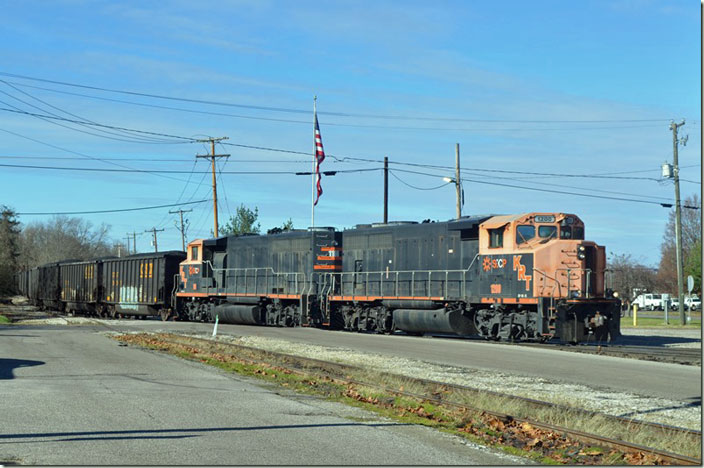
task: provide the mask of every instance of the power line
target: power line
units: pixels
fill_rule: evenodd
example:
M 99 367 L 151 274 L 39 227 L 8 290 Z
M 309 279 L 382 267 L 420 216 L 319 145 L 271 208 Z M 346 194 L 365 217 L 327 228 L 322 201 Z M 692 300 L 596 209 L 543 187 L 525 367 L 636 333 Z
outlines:
M 169 143 L 168 141 L 160 138 L 138 136 L 128 132 L 119 130 L 116 133 L 108 130 L 98 129 L 97 130 L 106 134 L 120 136 L 127 136 L 134 140 L 146 143 Z M 8 86 L 30 98 L 35 100 L 51 108 L 76 118 L 96 124 L 95 122 L 62 109 L 38 98 L 22 90 L 3 80 L 0 81 Z M 0 91 L 4 94 L 33 108 L 50 114 L 54 116 L 59 117 L 57 114 L 34 105 L 4 91 Z M 118 141 L 132 141 L 130 140 L 125 140 L 121 138 L 117 138 Z M 89 127 L 86 125 L 81 123 L 80 125 L 84 127 Z M 105 137 L 111 139 L 117 139 L 112 137 Z M 64 127 L 68 129 L 72 127 Z M 14 105 L 13 107 L 17 109 Z M 81 131 L 83 133 L 87 132 Z
M 392 176 L 405 185 L 414 189 L 419 190 L 426 190 L 424 191 L 435 190 L 444 187 L 453 182 L 447 182 L 435 187 L 426 188 L 420 187 L 418 187 L 406 182 L 400 178 L 391 170 L 390 172 Z
M 623 177 L 611 175 L 562 174 L 521 171 L 514 171 L 494 169 L 489 172 L 510 173 L 528 175 L 536 175 L 552 177 L 583 177 L 602 178 L 619 179 L 642 180 L 661 181 L 657 178 L 635 177 Z M 145 131 L 88 122 L 81 122 L 87 125 L 95 125 L 101 127 L 111 128 L 125 130 L 153 135 L 160 135 L 185 140 L 184 142 L 196 142 L 194 138 Z M 228 145 L 252 149 L 295 154 L 309 154 L 305 152 L 284 149 L 229 143 L 223 143 Z M 56 119 L 76 123 L 81 121 L 52 116 L 41 115 L 23 111 L 4 108 L 0 108 L 1 110 L 52 119 Z M 342 162 L 346 159 L 364 161 L 364 158 L 344 157 L 341 158 L 333 155 L 328 155 L 332 158 Z M 377 160 L 366 160 L 370 162 L 382 162 Z M 428 164 L 423 167 L 433 167 Z M 403 164 L 403 163 L 394 162 L 394 164 Z M 405 164 L 412 165 L 410 162 Z M 472 169 L 475 170 L 484 170 L 482 169 Z
M 70 92 L 12 82 L 16 85 L 63 94 L 84 97 L 92 99 L 138 106 L 198 114 L 229 117 L 252 120 L 311 125 L 309 120 L 297 120 L 267 117 L 250 116 L 238 114 L 225 113 L 143 103 Z M 384 126 L 369 124 L 350 124 L 335 122 L 325 122 L 329 126 L 359 128 L 370 128 L 404 130 L 416 130 L 467 131 L 549 131 L 572 130 L 607 130 L 613 128 L 619 129 L 653 127 L 659 126 L 661 124 L 628 126 L 606 127 L 564 128 L 553 129 L 549 128 L 518 129 L 504 128 L 476 128 L 430 127 Z M 527 121 L 476 119 L 459 119 L 447 118 L 451 121 L 464 120 L 470 123 L 604 123 L 613 122 L 605 120 L 598 121 L 594 120 L 578 121 Z M 668 119 L 646 120 L 630 120 L 612 121 L 625 123 L 632 122 L 663 122 Z M 432 118 L 419 118 L 398 116 L 399 119 L 416 120 L 432 120 Z M 366 114 L 345 114 L 351 117 L 364 117 Z M 379 118 L 390 118 L 390 116 L 375 116 Z M 330 115 L 339 115 L 334 113 L 326 113 Z M 366 118 L 375 118 L 370 115 Z
M 101 161 L 127 161 L 161 163 L 191 163 L 192 159 L 175 159 L 153 158 L 100 158 Z M 54 156 L 55 157 L 43 156 L 22 156 L 0 155 L 0 159 L 16 159 L 49 160 L 63 160 L 84 161 L 91 158 L 66 157 Z M 264 164 L 275 163 L 310 163 L 310 160 L 281 160 L 259 159 L 254 159 L 244 160 L 236 159 L 235 162 L 242 163 L 260 163 Z M 330 161 L 333 162 L 338 163 L 341 161 Z
M 86 89 L 166 100 L 230 107 L 300 114 L 310 114 L 309 110 L 280 107 L 252 105 L 236 103 L 179 97 L 154 94 L 142 92 L 107 88 L 27 76 L 0 71 L 0 75 L 9 77 Z M 581 120 L 560 120 L 556 119 L 530 120 L 504 119 L 475 119 L 448 117 L 408 116 L 334 112 L 319 112 L 318 115 L 325 115 L 345 117 L 351 117 L 374 118 L 392 120 L 408 120 L 427 121 L 450 122 L 450 121 L 476 123 L 558 123 L 612 123 L 659 122 L 666 122 L 671 119 L 603 119 Z
M 659 205 L 663 207 L 671 207 L 672 203 L 662 203 L 651 201 L 633 199 L 627 198 L 585 194 L 573 192 L 545 189 L 500 183 L 495 181 L 489 182 L 483 180 L 464 178 L 460 180 L 474 183 L 487 185 L 498 186 L 541 192 L 562 194 L 578 196 L 589 198 L 605 199 L 621 201 L 626 201 L 638 203 L 651 204 Z M 393 169 L 396 171 L 434 177 L 444 177 L 440 175 L 425 173 L 417 171 L 398 169 Z M 692 206 L 686 206 L 686 208 L 695 209 L 700 209 L 700 207 Z
M 652 172 L 656 169 L 633 171 L 614 172 L 606 174 L 568 174 L 502 170 L 498 169 L 465 168 L 461 171 L 478 171 L 504 173 L 509 173 L 534 176 L 535 175 L 554 177 L 572 177 L 595 178 L 605 178 L 624 179 L 641 180 L 662 181 L 657 178 L 637 177 L 617 177 L 618 174 L 628 174 L 648 172 Z M 305 152 L 293 150 L 231 143 L 221 143 L 225 145 L 234 146 L 257 150 L 305 155 L 309 155 L 309 152 Z M 326 154 L 326 156 L 331 158 L 338 162 L 345 162 L 349 160 L 383 164 L 383 160 Z M 393 161 L 389 161 L 390 164 L 429 168 L 454 170 L 455 167 Z M 682 166 L 683 167 L 698 167 L 698 165 Z
M 93 160 L 103 162 L 114 166 L 129 169 L 131 172 L 136 170 L 128 166 L 116 163 L 86 154 L 71 150 L 27 136 L 6 129 L 0 128 L 0 131 L 44 145 L 49 147 L 80 156 Z M 159 177 L 179 181 L 183 181 L 182 179 L 160 174 L 154 174 Z
M 210 201 L 206 199 L 197 201 L 185 203 L 170 204 L 135 208 L 119 209 L 105 210 L 87 211 L 65 212 L 20 212 L 16 215 L 63 215 L 86 214 L 114 213 L 119 212 L 126 212 L 148 210 L 185 205 L 202 203 Z
M 122 130 L 149 135 L 153 135 L 173 138 L 174 139 L 184 140 L 185 141 L 173 142 L 174 144 L 191 143 L 196 141 L 194 138 L 171 135 L 163 133 L 146 131 L 127 128 L 83 121 L 76 120 L 48 115 L 40 114 L 14 109 L 4 108 L 0 107 L 0 110 L 15 113 L 48 119 L 59 120 L 74 123 L 113 129 Z M 9 105 L 9 104 L 3 102 L 4 104 Z
M 1 167 L 24 168 L 50 170 L 79 171 L 94 172 L 127 172 L 132 173 L 137 172 L 155 174 L 188 174 L 190 171 L 174 170 L 127 169 L 90 168 L 70 167 L 38 166 L 30 165 L 0 164 Z M 257 175 L 311 175 L 310 171 L 306 172 L 288 171 L 221 171 L 222 174 Z M 322 175 L 333 176 L 339 173 L 350 173 L 379 171 L 384 168 L 366 168 L 364 169 L 349 169 L 330 171 L 322 171 Z M 210 172 L 192 172 L 195 173 L 211 173 Z

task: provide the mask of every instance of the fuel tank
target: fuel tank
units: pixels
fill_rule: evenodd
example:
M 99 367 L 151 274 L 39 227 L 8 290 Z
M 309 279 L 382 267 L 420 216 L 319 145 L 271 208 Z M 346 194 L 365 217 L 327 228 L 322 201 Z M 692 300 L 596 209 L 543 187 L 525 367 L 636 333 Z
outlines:
M 431 310 L 417 309 L 397 309 L 393 311 L 394 324 L 396 328 L 407 332 L 416 333 L 426 332 L 429 333 L 452 333 L 460 335 L 469 335 L 476 334 L 477 331 L 471 318 L 464 315 L 461 310 L 448 310 L 445 308 Z
M 218 316 L 218 320 L 222 323 L 239 324 L 262 324 L 263 322 L 261 318 L 261 308 L 257 305 L 227 304 L 223 304 L 213 308 L 213 313 Z

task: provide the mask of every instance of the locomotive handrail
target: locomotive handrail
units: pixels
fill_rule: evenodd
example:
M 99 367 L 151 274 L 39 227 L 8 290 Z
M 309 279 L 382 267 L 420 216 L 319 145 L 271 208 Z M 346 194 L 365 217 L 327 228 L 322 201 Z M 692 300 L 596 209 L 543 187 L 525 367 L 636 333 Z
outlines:
M 207 260 L 202 263 L 209 265 L 214 272 L 226 272 L 233 273 L 244 272 L 244 290 L 245 294 L 247 291 L 249 272 L 253 273 L 254 279 L 254 293 L 262 292 L 268 295 L 269 291 L 269 277 L 276 278 L 284 277 L 287 285 L 293 277 L 294 287 L 294 294 L 300 294 L 299 285 L 305 285 L 307 280 L 307 276 L 305 272 L 277 272 L 271 267 L 255 267 L 233 268 L 215 268 L 210 260 Z M 265 291 L 260 291 L 258 285 L 259 273 L 263 271 L 268 272 L 264 276 L 265 283 L 264 286 Z M 235 282 L 234 289 L 237 290 L 238 282 L 238 276 L 243 276 L 234 274 Z M 211 288 L 209 284 L 206 287 L 206 291 L 209 292 Z M 270 286 L 274 286 L 273 280 Z M 302 281 L 299 279 L 302 277 Z
M 340 280 L 343 290 L 345 283 L 357 284 L 357 275 L 363 274 L 362 283 L 365 295 L 369 295 L 371 290 L 370 285 L 378 284 L 379 295 L 384 296 L 385 283 L 394 285 L 390 295 L 388 290 L 385 295 L 398 296 L 402 283 L 408 282 L 410 296 L 415 297 L 417 292 L 418 285 L 424 284 L 427 295 L 431 295 L 433 282 L 442 281 L 441 291 L 445 298 L 449 295 L 449 283 L 453 281 L 459 283 L 458 292 L 459 296 L 465 296 L 468 269 L 454 269 L 452 270 L 404 270 L 352 272 L 329 273 L 325 276 L 332 275 L 335 282 L 334 275 L 340 275 Z M 450 279 L 451 274 L 457 274 L 458 279 Z M 411 277 L 407 279 L 401 278 L 404 274 Z
M 534 273 L 534 277 L 536 271 L 545 277 L 554 281 L 553 291 L 555 289 L 555 285 L 557 286 L 558 292 L 558 297 L 562 297 L 561 288 L 561 287 L 560 283 L 558 279 L 550 276 L 545 272 L 539 269 L 534 267 L 533 269 Z
M 476 253 L 469 265 L 466 269 L 440 270 L 390 270 L 359 272 L 348 272 L 326 273 L 324 276 L 327 285 L 327 277 L 332 276 L 331 285 L 328 290 L 336 291 L 335 286 L 337 282 L 337 275 L 340 275 L 340 293 L 343 294 L 344 290 L 345 278 L 352 278 L 351 284 L 357 284 L 357 275 L 363 276 L 362 282 L 365 294 L 369 296 L 370 284 L 379 283 L 379 295 L 384 297 L 384 283 L 393 283 L 393 294 L 390 296 L 399 296 L 400 281 L 409 281 L 409 293 L 413 298 L 416 293 L 416 283 L 427 283 L 427 294 L 431 295 L 433 276 L 444 275 L 442 290 L 446 298 L 449 294 L 449 285 L 450 281 L 455 281 L 459 282 L 459 295 L 462 297 L 466 296 L 466 290 L 467 274 L 474 264 L 480 254 Z M 451 273 L 461 274 L 461 278 L 454 280 L 448 279 Z M 410 274 L 410 280 L 400 280 L 401 274 Z M 416 275 L 427 275 L 427 279 L 416 279 Z M 394 275 L 393 279 L 389 279 L 389 275 Z M 374 277 L 378 275 L 378 280 Z
M 179 288 L 179 284 L 180 274 L 176 273 L 178 274 L 174 274 L 173 282 L 173 286 L 171 294 L 171 306 L 173 310 L 176 310 L 176 294 Z

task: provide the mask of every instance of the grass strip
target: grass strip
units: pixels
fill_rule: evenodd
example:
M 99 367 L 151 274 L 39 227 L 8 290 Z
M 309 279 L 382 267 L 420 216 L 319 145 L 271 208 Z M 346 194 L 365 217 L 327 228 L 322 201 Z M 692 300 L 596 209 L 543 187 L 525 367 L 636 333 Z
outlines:
M 559 434 L 512 421 L 501 420 L 483 411 L 470 411 L 432 402 L 427 399 L 399 396 L 397 392 L 432 395 L 433 398 L 540 421 L 546 423 L 601 435 L 700 458 L 700 446 L 688 440 L 674 440 L 676 436 L 647 428 L 631 433 L 599 416 L 588 418 L 564 410 L 538 409 L 524 405 L 512 398 L 447 388 L 441 385 L 429 386 L 404 377 L 365 370 L 346 370 L 343 375 L 336 371 L 300 361 L 294 356 L 280 357 L 262 350 L 233 348 L 225 343 L 207 342 L 178 335 L 141 333 L 115 336 L 120 341 L 194 360 L 226 370 L 276 383 L 295 391 L 319 396 L 365 408 L 395 420 L 429 426 L 463 437 L 474 442 L 493 447 L 547 464 L 658 464 L 660 460 L 649 454 L 626 454 L 616 450 L 586 445 Z M 361 382 L 374 382 L 374 385 L 342 383 L 350 380 Z

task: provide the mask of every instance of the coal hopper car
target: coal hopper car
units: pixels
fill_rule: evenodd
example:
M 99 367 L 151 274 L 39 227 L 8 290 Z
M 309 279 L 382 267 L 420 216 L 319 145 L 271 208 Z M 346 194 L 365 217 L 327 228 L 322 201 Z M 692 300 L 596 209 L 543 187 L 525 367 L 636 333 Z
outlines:
M 126 257 L 105 259 L 101 262 L 102 266 L 99 281 L 101 298 L 98 307 L 98 315 L 112 317 L 129 316 L 133 317 L 160 316 L 165 320 L 174 316 L 173 300 L 176 287 L 176 280 L 179 269 L 179 264 L 187 257 L 183 251 L 166 251 L 161 252 L 137 254 Z

